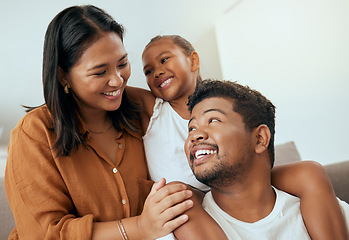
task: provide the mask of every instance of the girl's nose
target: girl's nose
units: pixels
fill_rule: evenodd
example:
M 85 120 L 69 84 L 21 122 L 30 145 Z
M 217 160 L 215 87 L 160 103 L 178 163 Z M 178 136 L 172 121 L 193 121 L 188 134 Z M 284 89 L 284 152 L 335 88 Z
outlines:
M 162 67 L 157 67 L 154 72 L 155 79 L 156 78 L 158 78 L 162 76 L 165 72 Z

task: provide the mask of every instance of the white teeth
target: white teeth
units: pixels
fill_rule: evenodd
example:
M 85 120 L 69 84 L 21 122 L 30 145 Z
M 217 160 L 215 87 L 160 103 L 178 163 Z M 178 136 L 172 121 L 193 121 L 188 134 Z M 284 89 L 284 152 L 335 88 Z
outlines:
M 204 155 L 215 154 L 216 152 L 216 150 L 207 150 L 201 149 L 203 150 L 197 150 L 195 153 L 195 158 L 199 158 L 199 157 Z
M 105 95 L 112 96 L 117 96 L 120 92 L 120 88 L 119 90 L 111 92 L 104 92 Z
M 168 79 L 162 83 L 160 84 L 160 88 L 161 88 L 171 81 L 172 81 L 173 78 L 170 78 Z

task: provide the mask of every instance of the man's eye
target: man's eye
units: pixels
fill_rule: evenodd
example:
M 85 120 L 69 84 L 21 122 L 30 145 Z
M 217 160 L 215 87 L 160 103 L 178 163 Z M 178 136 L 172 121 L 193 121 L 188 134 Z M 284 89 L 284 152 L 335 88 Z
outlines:
M 188 133 L 189 132 L 196 130 L 196 128 L 194 127 L 189 127 L 188 129 Z
M 219 122 L 221 121 L 217 118 L 211 118 L 210 120 L 209 118 L 209 123 L 215 122 Z
M 168 60 L 170 58 L 165 58 L 161 59 L 161 62 L 162 64 Z

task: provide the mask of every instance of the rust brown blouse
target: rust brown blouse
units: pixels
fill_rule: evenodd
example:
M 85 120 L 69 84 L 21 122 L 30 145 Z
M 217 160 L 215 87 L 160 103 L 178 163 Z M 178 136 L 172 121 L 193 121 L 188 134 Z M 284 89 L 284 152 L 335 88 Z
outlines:
M 83 133 L 86 138 L 86 147 L 81 146 L 68 157 L 56 157 L 52 148 L 56 137 L 52 130 L 52 118 L 46 106 L 42 106 L 30 112 L 20 121 L 11 134 L 5 177 L 5 184 L 7 197 L 16 222 L 16 227 L 12 232 L 9 239 L 91 239 L 92 233 L 92 222 L 97 221 L 109 221 L 137 215 L 141 213 L 145 199 L 149 192 L 152 184 L 150 180 L 147 168 L 141 134 L 137 134 L 124 128 L 119 134 L 116 140 L 119 146 L 116 161 L 114 165 L 93 141 L 85 128 Z

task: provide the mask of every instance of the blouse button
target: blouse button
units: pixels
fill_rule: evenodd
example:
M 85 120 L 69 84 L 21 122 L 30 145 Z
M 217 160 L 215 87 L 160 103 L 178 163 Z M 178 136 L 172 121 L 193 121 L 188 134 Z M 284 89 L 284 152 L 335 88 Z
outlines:
M 122 149 L 123 148 L 123 144 L 119 144 L 119 148 Z
M 126 200 L 124 199 L 122 199 L 122 204 L 126 205 L 124 204 L 126 204 Z
M 117 173 L 118 170 L 115 168 L 113 168 L 113 173 Z

